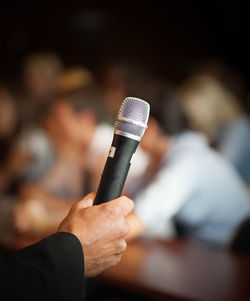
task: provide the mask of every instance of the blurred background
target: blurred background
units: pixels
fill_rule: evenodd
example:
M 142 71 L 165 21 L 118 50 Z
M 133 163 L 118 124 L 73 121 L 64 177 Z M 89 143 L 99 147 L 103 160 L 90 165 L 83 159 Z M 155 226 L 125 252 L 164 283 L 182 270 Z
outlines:
M 225 248 L 240 227 L 250 216 L 249 186 L 250 182 L 250 47 L 248 42 L 250 37 L 249 10 L 246 2 L 233 0 L 187 1 L 182 0 L 170 1 L 60 1 L 15 2 L 1 3 L 0 16 L 0 245 L 3 250 L 13 250 L 54 232 L 72 204 L 90 191 L 96 191 L 112 138 L 114 120 L 123 99 L 127 96 L 141 97 L 152 105 L 152 118 L 147 136 L 138 150 L 125 187 L 125 192 L 139 203 L 137 213 L 149 229 L 148 233 L 151 238 L 169 239 L 163 235 L 157 236 L 151 229 L 160 216 L 145 217 L 144 212 L 153 205 L 146 201 L 142 206 L 143 192 L 150 193 L 151 185 L 155 178 L 160 193 L 168 195 L 168 191 L 162 191 L 162 170 L 169 169 L 165 159 L 169 150 L 167 139 L 176 142 L 183 132 L 190 131 L 203 136 L 207 143 L 208 152 L 219 154 L 219 159 L 196 150 L 203 168 L 199 173 L 211 175 L 212 166 L 217 169 L 218 179 L 207 176 L 202 183 L 195 181 L 203 195 L 214 201 L 209 205 L 192 205 L 199 219 L 198 229 L 204 226 L 204 220 L 208 220 L 214 232 L 221 222 L 226 227 L 218 238 L 204 232 L 191 234 L 182 230 L 189 224 L 188 213 L 182 205 L 194 195 L 172 196 L 178 205 L 170 217 L 175 219 L 176 235 L 201 240 L 209 246 Z M 172 178 L 166 177 L 165 181 L 170 192 L 183 184 L 181 175 L 193 174 L 194 169 L 183 169 Z M 160 156 L 153 147 L 161 138 L 165 147 Z M 189 159 L 190 150 L 196 149 L 196 142 L 190 140 L 184 152 Z M 215 220 L 210 206 L 222 212 Z M 183 162 L 178 158 L 172 164 Z M 217 191 L 220 199 L 214 197 Z
M 249 48 L 248 42 L 249 36 L 248 6 L 241 1 L 201 1 L 187 1 L 179 0 L 174 2 L 168 1 L 156 4 L 152 1 L 127 1 L 125 5 L 112 0 L 104 4 L 99 1 L 68 1 L 39 2 L 29 5 L 18 3 L 13 4 L 6 2 L 1 5 L 0 21 L 1 29 L 1 79 L 4 80 L 17 78 L 21 71 L 23 59 L 27 54 L 37 51 L 53 51 L 62 59 L 65 66 L 81 64 L 89 68 L 98 75 L 101 67 L 107 60 L 116 58 L 135 59 L 147 64 L 147 68 L 153 68 L 171 80 L 179 81 L 186 77 L 189 70 L 200 59 L 207 57 L 217 57 L 242 73 L 249 82 L 249 64 L 248 60 Z

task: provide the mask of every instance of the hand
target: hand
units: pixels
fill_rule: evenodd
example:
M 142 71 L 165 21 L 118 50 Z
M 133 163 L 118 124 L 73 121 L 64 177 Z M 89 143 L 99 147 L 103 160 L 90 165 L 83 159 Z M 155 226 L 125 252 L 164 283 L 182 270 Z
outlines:
M 133 210 L 134 205 L 132 201 L 126 197 L 120 197 L 107 203 L 101 204 L 97 206 L 92 206 L 95 194 L 93 193 L 86 196 L 82 201 L 78 202 L 72 206 L 70 211 L 59 227 L 58 231 L 69 232 L 77 236 L 82 245 L 84 255 L 85 267 L 85 277 L 93 277 L 110 267 L 117 264 L 120 260 L 122 255 L 126 248 L 125 238 L 129 232 L 130 228 L 126 221 L 125 217 Z

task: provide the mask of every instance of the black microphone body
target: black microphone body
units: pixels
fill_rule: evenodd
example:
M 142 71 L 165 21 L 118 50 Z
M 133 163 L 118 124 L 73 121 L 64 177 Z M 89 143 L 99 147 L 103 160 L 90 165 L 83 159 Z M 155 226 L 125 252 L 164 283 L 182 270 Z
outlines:
M 150 107 L 148 103 L 141 99 L 133 97 L 126 97 L 121 106 L 116 118 L 114 135 L 109 154 L 102 174 L 100 183 L 97 192 L 94 204 L 101 204 L 99 203 L 107 202 L 120 196 L 131 164 L 131 160 L 142 137 L 146 128 L 149 115 Z
M 94 204 L 97 205 L 104 202 L 107 202 L 120 196 L 122 192 L 125 181 L 131 164 L 131 160 L 134 154 L 139 143 L 139 141 L 120 135 L 114 134 L 113 140 L 107 160 L 102 174 L 100 183 L 97 192 Z

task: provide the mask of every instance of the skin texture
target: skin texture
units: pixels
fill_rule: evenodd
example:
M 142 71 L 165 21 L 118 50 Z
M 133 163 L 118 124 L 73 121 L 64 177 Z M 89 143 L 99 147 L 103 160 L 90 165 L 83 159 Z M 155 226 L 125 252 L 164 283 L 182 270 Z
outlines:
M 127 245 L 125 239 L 129 232 L 130 228 L 126 220 L 126 216 L 133 210 L 134 205 L 132 201 L 126 197 L 120 197 L 107 203 L 93 206 L 93 202 L 95 194 L 91 193 L 82 200 L 74 204 L 65 219 L 63 220 L 58 229 L 59 232 L 69 232 L 77 236 L 82 245 L 84 255 L 85 271 L 85 277 L 92 277 L 97 275 L 108 268 L 117 264 L 120 260 Z

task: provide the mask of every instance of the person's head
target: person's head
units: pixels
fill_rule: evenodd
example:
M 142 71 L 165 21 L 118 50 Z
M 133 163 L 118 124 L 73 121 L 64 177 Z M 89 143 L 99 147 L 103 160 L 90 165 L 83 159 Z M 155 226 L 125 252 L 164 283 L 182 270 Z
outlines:
M 98 123 L 102 120 L 102 97 L 100 92 L 96 86 L 89 86 L 89 87 L 75 91 L 59 96 L 54 102 L 51 108 L 49 115 L 46 119 L 46 124 L 48 131 L 53 132 L 64 137 L 65 141 L 69 141 L 73 144 L 82 147 L 87 147 L 90 143 Z
M 75 66 L 77 67 L 71 67 L 63 71 L 58 77 L 56 81 L 56 93 L 59 94 L 64 94 L 68 93 L 68 94 L 77 90 L 84 89 L 94 84 L 94 78 L 92 74 L 89 70 L 85 68 L 80 66 Z
M 173 136 L 178 135 L 190 129 L 189 123 L 183 110 L 182 105 L 177 93 L 169 92 L 166 87 L 163 86 L 159 88 L 158 93 L 155 98 L 150 103 L 151 107 L 150 112 L 150 116 L 148 124 L 148 129 L 146 130 L 141 142 L 142 148 L 150 154 L 154 156 L 155 155 L 162 155 L 167 149 L 169 142 Z
M 243 109 L 241 101 L 244 94 L 244 89 L 240 77 L 228 68 L 218 63 L 209 63 L 211 64 L 202 65 L 195 71 L 193 75 L 180 85 L 180 92 L 182 99 L 184 108 L 189 118 L 193 128 L 204 132 L 211 140 L 216 135 L 216 131 L 225 124 L 236 118 L 243 113 Z
M 108 108 L 110 112 L 113 116 L 117 113 L 121 104 L 125 97 L 130 96 L 142 98 L 145 96 L 144 89 L 153 82 L 151 74 L 148 69 L 141 65 L 131 62 L 122 61 L 111 64 L 105 71 L 103 82 L 106 103 Z
M 23 79 L 24 85 L 27 91 L 32 97 L 40 99 L 49 95 L 54 92 L 56 79 L 62 70 L 62 64 L 58 57 L 51 53 L 39 53 L 28 56 L 25 60 L 24 63 L 24 68 Z

